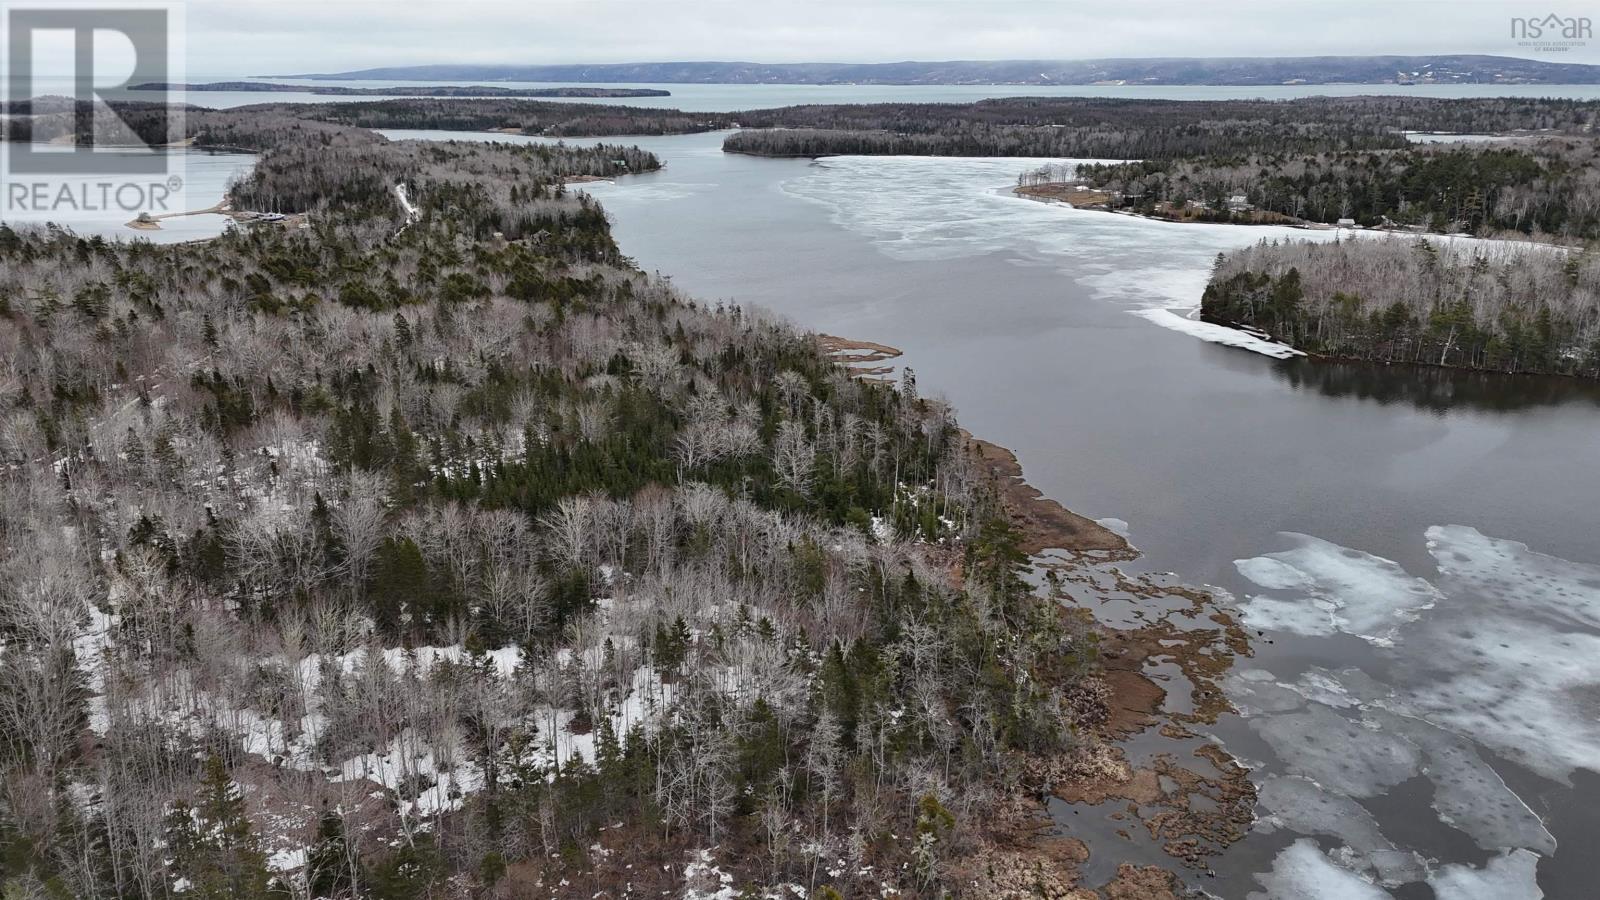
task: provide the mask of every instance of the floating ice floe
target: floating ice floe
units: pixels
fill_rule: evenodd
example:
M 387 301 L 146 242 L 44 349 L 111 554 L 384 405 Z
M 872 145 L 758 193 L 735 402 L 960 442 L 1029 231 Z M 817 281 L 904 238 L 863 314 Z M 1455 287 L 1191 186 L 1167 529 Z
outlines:
M 1543 896 L 1535 880 L 1538 856 L 1556 852 L 1558 842 L 1538 815 L 1507 785 L 1482 747 L 1555 781 L 1568 783 L 1573 772 L 1600 759 L 1600 662 L 1600 566 L 1574 563 L 1458 525 L 1427 529 L 1427 545 L 1440 573 L 1431 581 L 1411 577 L 1395 562 L 1296 534 L 1297 548 L 1236 562 L 1237 569 L 1265 592 L 1242 605 L 1247 623 L 1314 636 L 1349 632 L 1368 638 L 1391 663 L 1380 682 L 1358 669 L 1309 669 L 1288 680 L 1259 668 L 1232 672 L 1224 687 L 1291 775 L 1264 782 L 1260 799 L 1268 821 L 1300 833 L 1328 834 L 1347 845 L 1324 855 L 1309 841 L 1286 850 L 1260 880 L 1270 893 L 1256 897 L 1365 897 L 1363 873 L 1386 885 L 1426 880 L 1439 900 L 1536 900 Z M 1418 773 L 1432 781 L 1431 803 L 1441 822 L 1469 836 L 1479 847 L 1499 853 L 1483 867 L 1451 861 L 1418 873 L 1419 859 L 1386 839 L 1357 798 L 1374 796 Z M 1320 887 L 1302 879 L 1326 867 L 1341 867 L 1358 880 L 1331 877 Z
M 1105 517 L 1096 520 L 1096 524 L 1124 538 L 1129 538 L 1131 531 L 1130 523 L 1119 518 L 1111 517 Z
M 1346 845 L 1355 864 L 1369 870 L 1380 883 L 1391 887 L 1422 880 L 1427 874 L 1426 864 L 1416 853 L 1399 849 L 1381 833 L 1380 827 L 1369 811 L 1353 799 L 1326 791 L 1312 781 L 1298 776 L 1270 778 L 1260 786 L 1259 803 L 1271 812 L 1272 822 L 1302 834 L 1323 834 L 1337 838 Z
M 1240 574 L 1266 590 L 1293 593 L 1292 597 L 1255 596 L 1241 606 L 1246 623 L 1257 628 L 1279 630 L 1307 636 L 1327 636 L 1340 632 L 1356 635 L 1381 646 L 1391 645 L 1397 630 L 1437 602 L 1442 595 L 1424 579 L 1412 577 L 1395 562 L 1304 534 L 1284 533 L 1298 545 L 1290 550 L 1234 561 Z
M 1279 359 L 1285 359 L 1308 355 L 1296 348 L 1273 340 L 1265 334 L 1203 321 L 1180 314 L 1179 310 L 1167 308 L 1133 310 L 1133 314 L 1162 327 L 1210 342 L 1242 349 Z
M 1548 778 L 1566 784 L 1577 767 L 1593 767 L 1600 758 L 1600 720 L 1594 712 L 1600 693 L 1600 635 L 1564 631 L 1558 626 L 1526 618 L 1485 616 L 1430 623 L 1406 638 L 1406 656 L 1398 661 L 1396 683 L 1404 685 L 1394 708 L 1462 734 Z
M 1451 600 L 1406 633 L 1393 680 L 1403 687 L 1394 707 L 1470 738 L 1554 781 L 1568 783 L 1575 768 L 1592 767 L 1600 756 L 1600 633 L 1600 566 L 1576 563 L 1532 551 L 1520 542 L 1491 538 L 1468 526 L 1437 526 L 1427 530 L 1428 548 L 1440 568 L 1439 583 Z
M 1462 587 L 1494 603 L 1497 608 L 1519 611 L 1600 630 L 1600 566 L 1581 564 L 1533 551 L 1525 543 L 1488 537 L 1470 526 L 1434 526 L 1426 530 L 1427 548 L 1435 559 L 1445 588 Z
M 1525 850 L 1515 850 L 1489 861 L 1483 869 L 1459 864 L 1446 865 L 1427 881 L 1438 900 L 1542 900 L 1544 894 L 1536 882 L 1537 855 Z
M 1369 797 L 1377 795 L 1417 773 L 1421 765 L 1421 753 L 1417 746 L 1403 737 L 1350 719 L 1325 706 L 1313 704 L 1306 711 L 1259 717 L 1249 722 L 1284 762 L 1290 772 L 1310 779 L 1329 790 L 1352 797 Z
M 1304 705 L 1304 698 L 1290 688 L 1277 683 L 1276 676 L 1264 669 L 1243 669 L 1230 672 L 1223 681 L 1224 692 L 1241 715 L 1250 718 L 1295 710 Z
M 1342 632 L 1360 635 L 1380 647 L 1400 645 L 1390 688 L 1370 684 L 1362 689 L 1379 704 L 1468 737 L 1552 780 L 1568 783 L 1572 772 L 1600 758 L 1600 718 L 1593 713 L 1600 689 L 1600 568 L 1538 553 L 1518 542 L 1491 538 L 1468 526 L 1437 526 L 1427 530 L 1428 548 L 1440 568 L 1439 587 L 1409 575 L 1395 562 L 1305 535 L 1293 535 L 1297 548 L 1235 562 L 1241 574 L 1268 592 L 1241 603 L 1244 621 L 1253 627 L 1320 637 Z M 1244 706 L 1268 712 L 1290 702 L 1273 683 L 1234 681 Z M 1306 697 L 1335 706 L 1349 705 L 1338 697 L 1307 690 L 1317 686 L 1309 682 L 1291 688 Z M 1334 679 L 1348 687 L 1348 676 Z
M 1422 772 L 1434 783 L 1433 807 L 1442 821 L 1468 834 L 1483 849 L 1523 848 L 1546 854 L 1556 851 L 1556 841 L 1541 820 L 1479 755 L 1467 740 L 1416 718 L 1402 716 L 1375 709 L 1368 714 L 1384 730 L 1403 735 L 1423 750 L 1425 759 Z
M 1389 894 L 1371 882 L 1333 862 L 1318 847 L 1314 840 L 1303 837 L 1275 857 L 1271 871 L 1255 876 L 1265 890 L 1248 894 L 1248 900 L 1389 900 Z
M 1375 875 L 1379 882 L 1391 886 L 1422 880 L 1427 871 L 1418 855 L 1396 847 L 1380 833 L 1377 821 L 1351 796 L 1374 796 L 1410 775 L 1415 752 L 1421 755 L 1415 769 L 1434 783 L 1433 806 L 1441 821 L 1469 835 L 1481 848 L 1501 851 L 1512 848 L 1546 854 L 1556 851 L 1556 842 L 1541 820 L 1479 755 L 1468 740 L 1418 719 L 1367 706 L 1358 722 L 1304 697 L 1313 690 L 1347 698 L 1362 689 L 1348 690 L 1342 685 L 1307 688 L 1339 675 L 1315 669 L 1291 685 L 1276 681 L 1265 669 L 1238 672 L 1227 681 L 1227 690 L 1249 709 L 1268 707 L 1270 712 L 1247 712 L 1256 728 L 1297 776 L 1268 778 L 1260 787 L 1260 804 L 1269 814 L 1265 821 L 1304 834 L 1326 834 L 1340 839 L 1347 847 L 1333 858 L 1345 867 Z M 1304 705 L 1308 711 L 1284 715 Z

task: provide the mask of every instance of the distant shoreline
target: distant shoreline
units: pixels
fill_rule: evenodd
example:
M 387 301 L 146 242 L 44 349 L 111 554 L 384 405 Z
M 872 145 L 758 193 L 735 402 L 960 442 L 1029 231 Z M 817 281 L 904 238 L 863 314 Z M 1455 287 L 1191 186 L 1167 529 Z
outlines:
M 225 81 L 204 83 L 182 83 L 148 82 L 134 85 L 127 89 L 135 91 L 264 93 L 308 93 L 318 95 L 368 97 L 519 98 L 574 98 L 585 99 L 669 97 L 671 92 L 663 89 L 647 88 L 560 87 L 542 88 L 514 88 L 479 85 L 462 86 L 372 87 L 363 88 L 331 85 L 298 85 L 250 81 Z
M 1156 215 L 1125 209 L 1112 209 L 1106 202 L 1106 192 L 1095 189 L 1077 190 L 1060 183 L 1012 187 L 1011 193 L 1019 198 L 1047 204 L 1060 204 L 1074 208 L 1108 213 L 1150 221 L 1179 225 L 1229 225 L 1245 227 L 1275 226 L 1310 231 L 1337 231 L 1393 237 L 1407 237 L 1435 240 L 1480 240 L 1503 241 L 1566 250 L 1581 249 L 1582 243 L 1566 244 L 1556 240 L 1539 240 L 1525 236 L 1457 234 L 1375 226 L 1348 226 L 1283 216 L 1274 220 L 1214 220 Z M 1073 202 L 1074 195 L 1082 202 Z
M 709 84 L 903 85 L 1130 86 L 1226 86 L 1257 87 L 1344 84 L 1459 85 L 1600 84 L 1600 66 L 1483 54 L 1435 54 L 1431 55 L 1364 55 L 1285 57 L 1228 57 L 914 61 L 871 63 L 764 63 L 748 61 L 683 61 L 549 65 L 443 64 L 378 67 L 352 71 L 270 75 L 261 77 L 326 80 L 499 81 L 633 84 L 650 83 Z

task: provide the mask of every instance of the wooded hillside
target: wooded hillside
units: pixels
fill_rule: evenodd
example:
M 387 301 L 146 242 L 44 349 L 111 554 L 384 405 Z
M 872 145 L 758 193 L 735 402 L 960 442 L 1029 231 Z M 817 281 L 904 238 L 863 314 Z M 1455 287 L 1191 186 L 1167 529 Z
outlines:
M 900 154 L 1057 157 L 1085 159 L 1160 159 L 1257 153 L 1279 154 L 1404 148 L 1404 130 L 1473 133 L 1546 130 L 1565 133 L 1588 133 L 1600 118 L 1600 101 L 1506 98 L 1450 99 L 1392 96 L 1363 97 L 1316 97 L 1277 101 L 1253 100 L 1195 101 L 1049 97 L 997 99 L 967 104 L 882 104 L 792 107 L 735 114 L 745 130 L 726 138 L 725 150 L 773 156 L 817 156 L 837 154 Z
M 1219 258 L 1204 296 L 1202 311 L 1208 320 L 1259 328 L 1296 347 L 1331 356 L 1389 362 L 1423 363 L 1512 372 L 1532 372 L 1600 377 L 1600 258 L 1592 252 L 1571 252 L 1545 246 L 1373 237 L 1326 243 L 1299 241 L 1260 244 Z
M 1097 188 L 1119 193 L 1122 207 L 1142 211 L 1162 202 L 1182 206 L 1193 200 L 1227 216 L 1229 198 L 1242 197 L 1253 208 L 1329 225 L 1347 217 L 1362 226 L 1415 226 L 1429 231 L 1483 233 L 1509 232 L 1581 240 L 1600 238 L 1600 145 L 1591 137 L 1551 138 L 1502 144 L 1435 144 L 1383 151 L 1302 154 L 1259 154 L 1076 167 L 1071 177 Z
M 636 150 L 390 142 L 361 129 L 250 110 L 191 114 L 187 125 L 202 145 L 260 148 L 260 164 L 230 192 L 236 208 L 305 213 L 305 228 L 263 223 L 196 244 L 122 243 L 49 230 L 0 229 L 0 872 L 7 898 L 510 897 L 697 890 L 847 896 L 886 889 L 931 898 L 993 870 L 993 830 L 1043 789 L 1037 773 L 1106 764 L 1092 733 L 1107 713 L 1091 635 L 1021 581 L 1016 543 L 944 405 L 901 387 L 856 381 L 793 327 L 739 309 L 702 307 L 625 265 L 596 204 L 561 187 L 566 175 L 648 170 L 655 159 Z

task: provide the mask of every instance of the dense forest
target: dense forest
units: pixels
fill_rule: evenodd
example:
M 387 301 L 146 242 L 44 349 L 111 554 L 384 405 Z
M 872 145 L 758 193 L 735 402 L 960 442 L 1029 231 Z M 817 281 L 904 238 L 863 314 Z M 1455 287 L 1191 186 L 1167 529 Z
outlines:
M 1516 232 L 1582 240 L 1600 238 L 1600 145 L 1592 137 L 1539 139 L 1502 144 L 1424 144 L 1401 150 L 1302 154 L 1265 154 L 1077 166 L 1070 177 L 1095 188 L 1119 193 L 1124 208 L 1149 212 L 1161 203 L 1180 207 L 1196 201 L 1228 218 L 1227 199 L 1242 196 L 1251 207 L 1299 219 L 1330 224 L 1347 217 L 1364 226 L 1411 226 L 1435 232 Z
M 736 120 L 726 113 L 701 113 L 676 110 L 603 104 L 506 99 L 502 100 L 440 99 L 407 99 L 303 105 L 293 104 L 246 108 L 258 112 L 292 115 L 366 128 L 398 128 L 456 130 L 508 130 L 524 134 L 562 137 L 696 133 L 730 127 Z
M 725 139 L 724 150 L 774 156 L 818 156 L 834 154 L 897 154 L 1064 157 L 1086 159 L 1168 159 L 1199 156 L 1393 149 L 1406 147 L 1405 130 L 1474 133 L 1545 130 L 1569 133 L 1589 132 L 1600 117 L 1600 101 L 1515 98 L 1449 99 L 1389 96 L 1381 97 L 1317 97 L 1288 100 L 1177 101 L 1088 98 L 1013 98 L 965 104 L 888 104 L 792 107 L 735 114 L 744 130 Z
M 423 129 L 466 131 L 502 130 L 533 135 L 580 136 L 643 135 L 691 133 L 730 127 L 734 119 L 723 113 L 686 113 L 679 110 L 522 99 L 467 99 L 443 96 L 318 103 L 263 103 L 217 111 L 191 106 L 184 108 L 184 117 L 244 116 L 252 119 L 303 122 L 319 121 L 362 128 Z M 72 101 L 66 98 L 40 98 L 16 109 L 25 116 L 0 121 L 8 140 L 60 140 L 79 131 Z M 128 128 L 142 135 L 164 134 L 164 104 L 120 101 L 112 105 L 96 104 L 93 109 L 101 142 L 113 145 Z M 178 139 L 183 135 L 171 135 L 155 144 Z
M 304 212 L 303 225 L 237 227 L 211 241 L 166 246 L 80 237 L 58 228 L 0 230 L 0 884 L 9 898 L 339 898 L 677 896 L 996 896 L 997 828 L 1036 807 L 1042 775 L 1105 767 L 1097 729 L 1108 713 L 1092 633 L 1022 581 L 1017 539 L 943 403 L 920 396 L 909 376 L 898 387 L 856 380 L 792 327 L 740 309 L 700 306 L 625 264 L 597 205 L 561 186 L 573 174 L 648 170 L 656 161 L 636 149 L 405 142 L 272 109 L 188 114 L 197 143 L 261 150 L 260 163 L 230 191 L 235 208 Z
M 1600 101 L 1523 98 L 1445 99 L 1387 96 L 1379 97 L 1316 97 L 1277 101 L 1255 100 L 1190 101 L 1055 97 L 1007 98 L 964 104 L 915 104 L 905 103 L 814 105 L 715 113 L 627 106 L 512 99 L 402 98 L 311 104 L 264 104 L 240 108 L 253 116 L 317 120 L 363 128 L 463 130 L 503 130 L 558 137 L 675 134 L 741 128 L 724 141 L 725 151 L 776 156 L 819 156 L 835 154 L 898 154 L 1024 156 L 1128 160 L 1402 149 L 1408 146 L 1403 130 L 1469 133 L 1529 132 L 1588 133 L 1600 118 Z M 9 119 L 5 124 L 12 139 L 52 140 L 75 130 L 70 108 L 45 98 L 33 119 Z M 157 106 L 119 103 L 119 109 L 150 117 Z
M 1257 328 L 1296 347 L 1327 356 L 1386 362 L 1420 363 L 1509 372 L 1545 373 L 1600 378 L 1600 256 L 1545 246 L 1373 236 L 1329 243 L 1298 241 L 1259 244 L 1219 258 L 1203 298 L 1202 314 L 1211 321 Z

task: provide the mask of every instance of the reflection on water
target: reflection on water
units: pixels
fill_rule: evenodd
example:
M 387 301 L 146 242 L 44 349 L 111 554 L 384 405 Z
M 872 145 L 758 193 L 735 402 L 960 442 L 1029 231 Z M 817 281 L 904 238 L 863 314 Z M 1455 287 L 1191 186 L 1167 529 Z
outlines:
M 1353 398 L 1375 402 L 1381 405 L 1405 404 L 1440 414 L 1465 409 L 1500 412 L 1573 403 L 1586 403 L 1600 406 L 1600 384 L 1556 376 L 1515 375 L 1418 365 L 1391 365 L 1311 359 L 1286 360 L 1270 368 L 1277 377 L 1294 388 L 1334 398 Z

